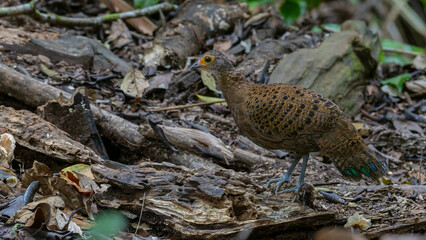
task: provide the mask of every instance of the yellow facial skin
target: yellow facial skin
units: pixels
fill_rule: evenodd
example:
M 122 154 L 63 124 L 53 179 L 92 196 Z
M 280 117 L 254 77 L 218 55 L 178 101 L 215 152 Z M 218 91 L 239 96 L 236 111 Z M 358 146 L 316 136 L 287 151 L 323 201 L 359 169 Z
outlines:
M 204 67 L 206 67 L 210 64 L 215 60 L 215 57 L 210 55 L 207 55 L 203 57 L 199 62 L 200 65 Z

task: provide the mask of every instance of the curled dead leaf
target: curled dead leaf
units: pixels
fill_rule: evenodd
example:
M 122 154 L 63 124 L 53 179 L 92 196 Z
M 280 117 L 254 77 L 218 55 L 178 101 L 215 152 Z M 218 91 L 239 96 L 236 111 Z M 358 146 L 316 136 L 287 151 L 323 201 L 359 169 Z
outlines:
M 229 50 L 231 48 L 232 44 L 230 40 L 228 39 L 224 39 L 222 40 L 216 41 L 213 45 L 213 49 L 223 52 L 225 52 Z
M 79 193 L 84 194 L 91 194 L 98 190 L 99 188 L 95 182 L 93 181 L 94 177 L 92 173 L 89 165 L 81 164 L 78 164 L 71 166 L 61 170 L 60 174 L 61 178 L 62 178 L 67 181 L 67 183 L 73 186 Z
M 426 77 L 423 77 L 422 79 L 406 82 L 405 85 L 409 90 L 415 93 L 424 94 L 426 93 Z
M 344 228 L 349 229 L 354 228 L 358 228 L 362 230 L 367 230 L 370 226 L 371 228 L 371 221 L 370 219 L 366 219 L 365 217 L 357 212 L 358 213 L 356 213 L 348 218 L 347 222 L 344 226 Z
M 0 142 L 0 166 L 6 168 L 8 168 L 10 162 L 13 158 L 14 151 L 16 146 L 16 142 L 14 138 L 11 134 L 5 133 L 1 135 Z

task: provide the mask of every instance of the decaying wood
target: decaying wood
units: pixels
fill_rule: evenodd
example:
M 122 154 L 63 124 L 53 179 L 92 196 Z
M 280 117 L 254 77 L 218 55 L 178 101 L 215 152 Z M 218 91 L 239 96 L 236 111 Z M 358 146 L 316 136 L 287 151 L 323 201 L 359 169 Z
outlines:
M 189 129 L 177 127 L 161 126 L 168 138 L 172 144 L 181 148 L 182 149 L 193 149 L 196 151 L 195 145 L 198 145 L 218 154 L 220 156 L 229 160 L 232 160 L 234 157 L 233 153 L 229 150 L 221 140 L 208 133 L 195 129 Z M 146 129 L 142 131 L 146 137 L 147 136 L 152 138 L 156 138 L 154 131 L 150 128 L 142 127 Z
M 145 66 L 172 65 L 184 66 L 188 56 L 197 55 L 203 44 L 202 40 L 212 37 L 220 32 L 225 32 L 231 30 L 235 22 L 239 19 L 243 18 L 245 14 L 248 14 L 248 4 L 242 3 L 218 4 L 213 1 L 187 1 L 182 6 L 178 14 L 175 18 L 168 22 L 166 26 L 160 28 L 155 37 L 153 46 L 148 49 L 144 59 Z
M 379 228 L 375 229 L 363 234 L 363 236 L 367 237 L 369 239 L 373 239 L 378 238 L 386 234 L 392 233 L 393 234 L 399 234 L 414 233 L 412 232 L 419 233 L 425 233 L 426 231 L 426 218 L 407 218 L 409 219 L 404 219 L 404 222 L 395 225 L 382 228 Z M 402 235 L 397 237 L 393 239 L 403 239 Z M 422 239 L 420 235 L 418 239 Z
M 161 108 L 152 109 L 148 109 L 149 112 L 157 112 L 173 110 L 180 110 L 184 109 L 189 108 L 200 106 L 212 105 L 213 104 L 220 103 L 224 103 L 225 102 L 224 98 L 223 100 L 214 101 L 210 102 L 204 102 L 192 104 L 176 106 Z
M 138 126 L 120 117 L 91 105 L 91 109 L 100 133 L 117 144 L 132 150 L 145 149 L 144 154 L 157 162 L 166 159 L 175 163 L 186 163 L 184 166 L 211 169 L 219 166 L 213 163 L 209 160 L 189 153 L 173 153 L 164 146 L 153 143 L 151 139 L 158 139 L 153 132 L 150 126 L 145 124 Z M 0 78 L 3 79 L 0 83 L 0 92 L 20 100 L 26 104 L 33 107 L 37 107 L 44 104 L 50 100 L 56 98 L 61 94 L 67 98 L 71 98 L 70 94 L 26 76 L 4 65 L 0 64 Z M 177 146 L 183 146 L 185 150 L 195 153 L 200 154 L 193 144 L 196 143 L 211 151 L 216 152 L 221 156 L 226 156 L 231 165 L 240 167 L 243 166 L 250 169 L 255 158 L 242 159 L 242 155 L 234 161 L 233 153 L 226 148 L 222 141 L 218 140 L 209 142 L 214 136 L 201 135 L 207 138 L 199 142 L 193 139 L 194 135 L 187 135 L 190 131 L 182 128 L 174 132 L 170 129 L 165 132 L 169 134 L 169 138 L 174 139 Z M 220 163 L 224 164 L 223 160 L 219 160 Z M 151 140 L 146 140 L 148 136 Z
M 0 126 L 6 128 L 8 132 L 14 136 L 18 144 L 26 148 L 69 163 L 82 163 L 101 162 L 103 161 L 93 150 L 70 138 L 68 134 L 61 130 L 51 123 L 46 121 L 39 116 L 26 110 L 21 110 L 17 111 L 11 108 L 0 106 Z
M 179 238 L 192 239 L 228 239 L 239 234 L 246 234 L 251 239 L 261 239 L 281 233 L 293 239 L 301 236 L 300 232 L 305 232 L 303 236 L 308 236 L 317 228 L 333 221 L 335 214 L 328 212 L 318 212 L 296 203 L 291 203 L 292 194 L 285 194 L 278 196 L 274 196 L 256 183 L 247 175 L 229 170 L 193 170 L 168 163 L 144 163 L 136 166 L 118 165 L 114 162 L 112 166 L 96 164 L 91 166 L 97 182 L 110 184 L 111 186 L 108 190 L 97 197 L 99 204 L 109 208 L 113 207 L 127 210 L 131 212 L 140 212 L 142 199 L 146 193 L 143 217 L 143 221 L 158 226 L 162 234 L 167 233 Z M 139 198 L 139 202 L 134 201 Z M 133 197 L 129 198 L 130 193 Z
M 254 165 L 259 164 L 275 164 L 277 160 L 277 159 L 262 156 L 258 154 L 255 154 L 251 152 L 236 148 L 233 152 L 234 155 L 236 159 L 244 163 L 247 167 L 251 169 Z
M 114 69 L 120 72 L 124 75 L 132 69 L 131 65 L 115 55 L 101 43 L 95 40 L 82 36 L 69 36 L 65 35 L 61 36 L 55 36 L 58 38 L 52 39 L 40 39 L 25 35 L 18 38 L 20 40 L 9 43 L 0 43 L 5 49 L 15 52 L 17 54 L 23 54 L 42 55 L 48 57 L 51 61 L 56 63 L 61 61 L 65 61 L 71 65 L 82 65 L 86 68 L 95 70 Z M 17 31 L 12 29 L 7 29 L 7 31 L 14 33 Z M 50 38 L 54 38 L 52 35 Z
M 171 144 L 172 144 L 180 149 L 184 149 L 197 154 L 202 154 L 199 147 L 207 149 L 211 154 L 210 156 L 214 158 L 212 159 L 220 164 L 225 164 L 232 168 L 236 168 L 240 169 L 242 168 L 251 170 L 257 164 L 275 164 L 276 159 L 262 156 L 237 148 L 231 151 L 222 141 L 209 133 L 194 129 L 189 129 L 177 127 L 158 126 L 162 128 Z M 160 139 L 149 126 L 142 124 L 140 128 L 143 135 L 152 139 Z M 197 169 L 204 167 L 206 169 L 214 169 L 210 165 L 200 160 L 198 166 L 196 165 Z M 184 166 L 189 167 L 188 163 L 180 163 Z M 178 158 L 173 158 L 170 159 L 178 160 Z M 178 162 L 171 161 L 176 164 Z
M 86 88 L 80 87 L 75 91 L 70 99 L 66 99 L 61 95 L 57 98 L 49 101 L 45 105 L 38 107 L 37 112 L 42 117 L 70 135 L 71 138 L 94 150 L 97 154 L 104 159 L 109 159 L 102 140 L 96 127 L 90 107 L 91 106 L 86 94 Z
M 32 107 L 37 107 L 42 105 L 54 98 L 58 98 L 60 94 L 69 99 L 72 95 L 68 93 L 24 75 L 10 68 L 3 64 L 0 64 L 0 92 L 16 99 Z M 100 109 L 93 105 L 92 104 L 91 109 L 94 115 L 98 128 L 102 135 L 121 145 L 134 150 L 144 144 L 145 138 L 138 130 L 138 126 L 105 110 Z

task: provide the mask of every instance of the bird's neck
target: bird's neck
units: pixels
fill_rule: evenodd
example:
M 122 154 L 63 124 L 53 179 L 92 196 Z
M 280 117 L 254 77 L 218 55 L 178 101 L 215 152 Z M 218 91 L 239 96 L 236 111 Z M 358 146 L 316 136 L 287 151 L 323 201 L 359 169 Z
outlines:
M 230 106 L 235 104 L 239 104 L 244 101 L 246 96 L 247 96 L 248 90 L 254 83 L 247 80 L 244 76 L 239 73 L 228 71 L 224 71 L 217 75 L 217 79 L 225 99 Z

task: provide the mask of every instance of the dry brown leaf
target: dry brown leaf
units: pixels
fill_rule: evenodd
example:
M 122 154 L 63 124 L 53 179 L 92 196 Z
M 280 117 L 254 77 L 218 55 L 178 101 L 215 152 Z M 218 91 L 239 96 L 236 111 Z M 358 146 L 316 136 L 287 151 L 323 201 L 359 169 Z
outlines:
M 423 130 L 416 122 L 405 120 L 400 120 L 396 118 L 392 118 L 392 122 L 394 127 L 398 130 L 403 129 L 407 129 L 413 132 L 416 132 L 420 134 L 420 135 L 424 135 L 424 131 Z
M 213 49 L 223 52 L 224 52 L 228 51 L 231 47 L 232 45 L 230 40 L 228 39 L 224 39 L 219 41 L 218 41 L 213 44 Z
M 125 21 L 128 23 L 140 32 L 152 36 L 154 31 L 157 27 L 149 18 L 145 17 L 140 17 L 136 18 L 128 19 Z M 99 0 L 103 3 L 112 11 L 117 12 L 122 12 L 131 11 L 135 9 L 123 0 Z
M 80 235 L 81 236 L 83 236 L 83 233 L 80 227 L 74 222 L 69 220 L 67 216 L 63 212 L 58 209 L 57 208 L 55 218 L 59 230 L 67 230 Z M 69 221 L 69 223 L 67 222 Z
M 426 55 L 424 54 L 422 55 L 420 55 L 416 56 L 412 63 L 415 68 L 419 70 L 426 70 Z
M 45 203 L 41 202 L 43 203 L 39 203 L 35 208 L 34 213 L 30 218 L 25 225 L 27 227 L 32 227 L 37 229 L 40 228 L 45 227 L 50 218 L 50 215 L 51 207 L 49 204 Z
M 26 223 L 26 226 L 35 226 L 40 227 L 41 223 L 47 224 L 47 229 L 58 229 L 55 217 L 50 217 L 56 215 L 55 212 L 57 208 L 61 208 L 65 207 L 65 204 L 61 197 L 57 196 L 47 196 L 49 197 L 44 197 L 28 204 L 23 207 L 19 210 L 12 216 L 10 220 L 17 222 L 22 222 Z
M 371 220 L 369 219 L 367 219 L 362 215 L 358 213 L 355 213 L 355 214 L 349 217 L 346 224 L 345 223 L 344 228 L 349 229 L 354 228 L 358 228 L 362 230 L 365 230 L 371 227 Z
M 166 73 L 164 74 L 158 74 L 151 80 L 149 84 L 150 86 L 146 89 L 145 94 L 149 94 L 151 92 L 158 90 L 167 90 L 169 87 L 169 85 L 172 80 L 173 73 Z
M 410 81 L 406 82 L 405 85 L 409 90 L 415 93 L 424 94 L 426 93 L 426 79 L 424 76 L 422 79 Z
M 371 96 L 375 94 L 378 90 L 376 86 L 372 85 L 367 85 L 366 88 L 368 95 L 369 96 Z
M 142 72 L 137 69 L 133 69 L 127 73 L 120 87 L 121 90 L 127 94 L 133 97 L 142 97 L 145 90 L 149 87 L 149 83 L 146 81 L 145 77 Z
M 108 37 L 108 40 L 112 42 L 117 46 L 119 46 L 127 43 L 133 41 L 130 33 L 129 30 L 124 22 L 120 19 L 112 23 L 111 28 L 111 33 Z
M 0 167 L 7 168 L 5 169 L 9 168 L 9 164 L 10 162 L 13 158 L 14 151 L 16 146 L 16 142 L 12 134 L 5 133 L 0 136 Z

